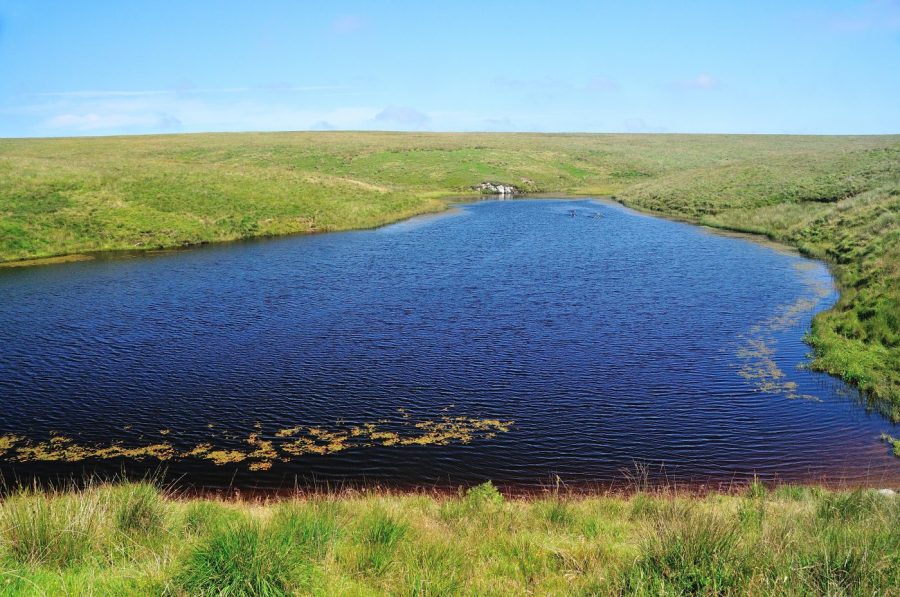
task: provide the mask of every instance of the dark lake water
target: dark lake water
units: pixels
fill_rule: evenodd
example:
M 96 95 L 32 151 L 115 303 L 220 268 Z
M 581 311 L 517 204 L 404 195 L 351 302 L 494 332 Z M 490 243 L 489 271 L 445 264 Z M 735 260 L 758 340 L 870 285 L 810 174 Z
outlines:
M 803 368 L 809 348 L 801 341 L 814 314 L 837 299 L 826 267 L 788 252 L 592 201 L 527 200 L 474 203 L 438 217 L 420 218 L 375 230 L 230 244 L 165 254 L 0 271 L 0 470 L 6 479 L 159 470 L 190 484 L 283 487 L 314 482 L 371 482 L 392 485 L 454 485 L 490 479 L 504 485 L 537 486 L 558 478 L 573 485 L 618 483 L 639 462 L 653 480 L 684 484 L 717 484 L 750 479 L 897 484 L 900 464 L 878 437 L 883 432 L 900 435 L 898 427 L 866 408 L 855 392 L 833 378 Z

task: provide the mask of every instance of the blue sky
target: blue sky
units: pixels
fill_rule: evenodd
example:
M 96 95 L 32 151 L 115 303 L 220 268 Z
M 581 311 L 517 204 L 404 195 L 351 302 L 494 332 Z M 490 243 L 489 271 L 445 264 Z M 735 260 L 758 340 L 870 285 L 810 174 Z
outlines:
M 264 130 L 354 129 L 468 131 L 705 132 L 835 134 L 900 133 L 900 0 L 707 2 L 448 2 L 178 1 L 88 1 L 0 0 L 0 137 Z

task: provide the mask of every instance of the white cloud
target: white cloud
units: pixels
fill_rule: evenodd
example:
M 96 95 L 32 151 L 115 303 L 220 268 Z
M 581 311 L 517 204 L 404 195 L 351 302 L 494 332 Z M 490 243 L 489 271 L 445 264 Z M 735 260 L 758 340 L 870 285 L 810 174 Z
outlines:
M 716 77 L 703 73 L 692 78 L 673 81 L 673 86 L 679 89 L 696 90 L 709 90 L 719 87 L 720 83 Z
M 379 109 L 365 106 L 332 108 L 299 107 L 288 98 L 252 97 L 223 101 L 208 97 L 171 95 L 159 96 L 139 96 L 75 97 L 52 98 L 18 107 L 1 109 L 0 113 L 23 115 L 36 120 L 35 131 L 44 134 L 79 134 L 95 132 L 122 134 L 173 131 L 304 130 L 329 127 L 337 129 L 358 128 L 371 128 Z
M 305 130 L 315 128 L 375 128 L 374 118 L 381 111 L 376 107 L 361 106 L 319 107 L 335 102 L 333 94 L 320 95 L 326 91 L 347 91 L 348 87 L 316 85 L 301 86 L 281 84 L 269 87 L 185 88 L 174 90 L 114 90 L 106 89 L 59 91 L 19 95 L 19 105 L 0 105 L 0 115 L 13 116 L 29 123 L 32 135 L 127 134 L 182 131 L 186 132 L 260 130 Z
M 527 79 L 519 79 L 500 76 L 494 78 L 494 83 L 498 86 L 509 89 L 519 91 L 526 91 L 539 92 L 554 91 L 570 87 L 570 84 L 553 77 L 543 77 Z
M 423 128 L 430 120 L 429 116 L 411 107 L 401 106 L 392 106 L 384 109 L 375 116 L 375 120 L 381 122 L 386 122 L 402 126 L 402 127 Z
M 266 91 L 277 92 L 293 92 L 297 93 L 310 92 L 347 91 L 349 87 L 332 85 L 314 85 L 298 86 L 279 83 L 266 86 L 256 87 L 195 88 L 187 86 L 169 90 L 83 90 L 43 92 L 27 94 L 31 97 L 82 99 L 127 98 L 198 95 L 221 95 L 257 93 Z
M 475 130 L 520 131 L 603 130 L 602 123 L 593 122 L 595 111 L 570 112 L 564 120 L 541 109 L 493 112 L 430 109 L 426 112 L 408 105 L 374 106 L 370 104 L 342 105 L 332 96 L 276 93 L 257 89 L 255 93 L 212 93 L 153 90 L 100 90 L 59 91 L 51 94 L 19 96 L 20 105 L 0 105 L 0 120 L 22 122 L 16 134 L 22 136 L 60 136 L 94 134 L 137 134 L 171 132 L 321 130 L 413 130 L 470 131 Z
M 142 126 L 152 126 L 160 124 L 160 118 L 143 115 L 133 115 L 117 113 L 100 114 L 92 112 L 84 114 L 78 114 L 66 113 L 51 117 L 44 122 L 45 126 L 52 129 L 71 129 L 79 131 L 89 131 L 137 127 Z
M 116 97 L 145 97 L 167 95 L 173 92 L 162 90 L 141 90 L 137 91 L 117 90 L 81 90 L 77 91 L 46 92 L 28 94 L 33 97 L 63 98 L 88 99 Z

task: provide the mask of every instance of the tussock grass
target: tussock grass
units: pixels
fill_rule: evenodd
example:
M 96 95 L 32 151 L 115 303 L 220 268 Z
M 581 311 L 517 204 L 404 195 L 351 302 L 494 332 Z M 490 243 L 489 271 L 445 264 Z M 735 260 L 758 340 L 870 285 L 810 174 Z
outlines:
M 116 506 L 115 514 L 116 524 L 121 531 L 127 533 L 138 532 L 151 533 L 159 530 L 164 523 L 165 514 L 160 493 L 154 486 L 148 483 L 139 483 L 124 486 L 122 490 L 123 496 L 119 498 L 119 502 Z
M 735 592 L 748 581 L 748 562 L 744 559 L 745 553 L 741 546 L 742 534 L 741 520 L 725 516 L 717 512 L 699 512 L 694 505 L 678 503 L 668 506 L 654 516 L 641 544 L 641 554 L 635 563 L 626 570 L 623 585 L 627 592 L 643 594 L 721 594 Z
M 93 493 L 77 496 L 59 496 L 28 492 L 10 498 L 4 501 L 0 515 L 0 532 L 5 550 L 16 563 L 22 564 L 54 566 L 76 564 L 102 548 L 104 529 L 100 528 L 105 506 L 99 494 Z
M 798 487 L 767 489 L 754 485 L 743 492 L 702 496 L 642 492 L 629 496 L 576 496 L 553 492 L 543 497 L 505 499 L 488 483 L 457 497 L 373 493 L 308 496 L 283 501 L 242 503 L 168 496 L 148 484 L 94 485 L 82 491 L 17 492 L 0 501 L 0 594 L 208 595 L 377 594 L 403 595 L 508 594 L 682 594 L 891 595 L 900 585 L 900 499 L 867 490 L 843 491 Z
M 175 579 L 174 585 L 193 595 L 257 595 L 269 597 L 287 595 L 297 579 L 293 573 L 303 561 L 295 551 L 288 535 L 265 528 L 262 523 L 248 518 L 230 525 L 207 538 L 189 554 L 182 570 Z
M 399 520 L 379 507 L 368 511 L 359 522 L 358 528 L 354 534 L 353 556 L 350 560 L 351 565 L 360 573 L 364 575 L 379 576 L 384 574 L 393 563 L 395 552 L 408 532 L 409 528 L 405 522 Z

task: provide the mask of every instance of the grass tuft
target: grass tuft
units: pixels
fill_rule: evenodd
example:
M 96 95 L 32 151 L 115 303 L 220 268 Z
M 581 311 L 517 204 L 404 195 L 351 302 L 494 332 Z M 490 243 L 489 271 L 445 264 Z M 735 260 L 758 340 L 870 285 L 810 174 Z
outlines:
M 819 503 L 817 513 L 819 518 L 828 522 L 838 521 L 843 522 L 860 519 L 870 514 L 879 506 L 881 501 L 878 495 L 868 490 L 858 489 L 848 493 L 838 493 L 826 495 Z
M 329 552 L 339 537 L 340 533 L 334 502 L 314 502 L 310 503 L 296 502 L 289 502 L 276 510 L 271 526 L 288 541 L 292 544 L 294 549 L 308 558 L 321 559 Z
M 699 514 L 695 507 L 669 506 L 656 516 L 642 547 L 642 555 L 625 575 L 625 586 L 629 592 L 661 594 L 721 594 L 730 592 L 739 587 L 746 577 L 747 571 L 742 562 L 744 558 L 740 548 L 740 526 L 720 516 L 706 516 Z
M 4 500 L 0 512 L 0 534 L 4 549 L 16 563 L 61 568 L 78 564 L 94 554 L 100 542 L 101 522 L 106 514 L 98 494 L 94 492 L 81 494 L 60 495 L 26 492 Z
M 394 554 L 398 546 L 409 531 L 409 524 L 399 520 L 380 508 L 374 508 L 361 521 L 358 536 L 358 549 L 357 566 L 363 574 L 378 576 L 384 574 L 392 562 Z
M 152 533 L 160 530 L 164 522 L 165 516 L 164 508 L 160 494 L 156 487 L 147 483 L 125 485 L 120 492 L 120 503 L 116 509 L 115 517 L 117 527 L 122 531 L 128 533 L 139 532 Z
M 202 544 L 190 555 L 184 568 L 176 579 L 176 585 L 192 595 L 256 595 L 270 597 L 286 595 L 290 593 L 292 564 L 291 560 L 292 552 L 290 543 L 266 533 L 258 522 L 244 520 L 214 534 Z

